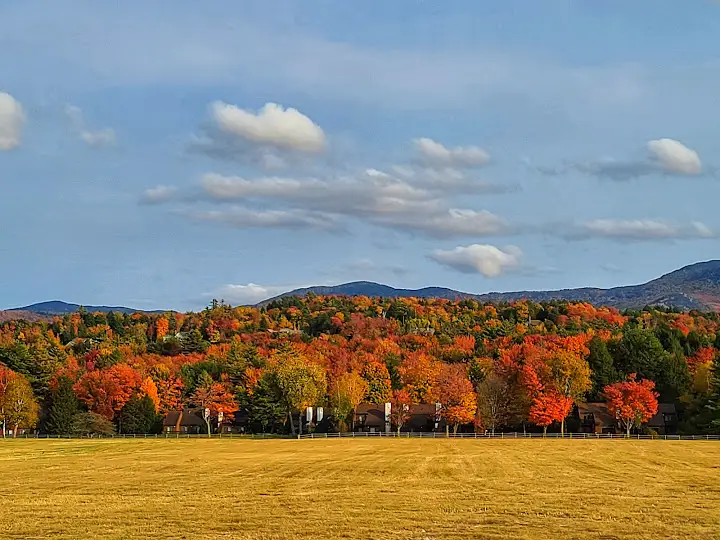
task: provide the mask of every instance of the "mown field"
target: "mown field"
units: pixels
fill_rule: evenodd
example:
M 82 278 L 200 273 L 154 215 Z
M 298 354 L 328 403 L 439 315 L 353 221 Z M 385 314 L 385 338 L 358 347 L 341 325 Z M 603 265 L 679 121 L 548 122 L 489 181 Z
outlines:
M 538 538 L 548 539 L 676 538 L 711 539 L 720 538 L 720 443 L 710 441 L 504 440 L 278 440 L 272 441 L 204 440 L 0 441 L 0 538 L 207 539 L 393 539 Z

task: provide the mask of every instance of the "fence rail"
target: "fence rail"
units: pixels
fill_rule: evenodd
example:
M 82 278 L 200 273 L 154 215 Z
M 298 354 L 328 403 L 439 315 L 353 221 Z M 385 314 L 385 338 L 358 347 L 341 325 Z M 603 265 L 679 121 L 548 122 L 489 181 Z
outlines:
M 624 434 L 561 433 L 524 433 L 520 432 L 504 433 L 468 433 L 448 434 L 441 432 L 374 432 L 346 432 L 344 433 L 313 433 L 298 435 L 258 434 L 244 434 L 230 433 L 209 435 L 205 434 L 172 433 L 148 434 L 84 435 L 86 436 L 68 435 L 28 434 L 18 435 L 15 439 L 162 439 L 227 439 L 250 440 L 291 439 L 327 439 L 350 438 L 398 438 L 469 439 L 620 439 L 647 440 L 709 440 L 720 441 L 720 435 L 665 435 L 633 434 L 628 437 Z M 12 436 L 4 439 L 0 437 L 0 440 L 13 440 Z
M 666 440 L 720 440 L 720 435 L 665 435 L 633 434 L 629 435 L 621 434 L 567 433 L 563 434 L 557 433 L 523 433 L 519 432 L 505 433 L 468 433 L 448 434 L 440 432 L 403 432 L 399 433 L 395 432 L 350 432 L 348 433 L 314 433 L 299 435 L 298 438 L 303 439 L 348 438 L 365 438 L 369 437 L 392 438 L 424 438 L 477 439 L 599 439 Z

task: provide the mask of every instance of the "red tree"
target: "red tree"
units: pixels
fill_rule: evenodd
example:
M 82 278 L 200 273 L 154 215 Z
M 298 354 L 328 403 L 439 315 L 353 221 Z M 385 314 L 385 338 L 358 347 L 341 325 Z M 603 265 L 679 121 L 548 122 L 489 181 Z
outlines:
M 633 427 L 638 427 L 656 414 L 658 409 L 657 394 L 654 390 L 655 382 L 648 380 L 636 381 L 636 374 L 629 375 L 626 381 L 604 387 L 604 396 L 607 401 L 608 409 L 625 429 L 628 438 Z
M 410 408 L 412 404 L 412 400 L 408 392 L 404 389 L 394 391 L 391 401 L 391 423 L 396 427 L 398 435 L 402 427 L 411 417 Z
M 84 374 L 73 387 L 77 397 L 87 405 L 90 412 L 94 412 L 112 420 L 115 414 L 126 404 L 141 385 L 142 379 L 139 373 L 131 367 L 125 364 L 118 364 L 107 369 L 90 371 Z
M 468 378 L 465 366 L 461 364 L 442 365 L 432 396 L 440 402 L 441 406 L 440 414 L 446 420 L 447 426 L 453 425 L 453 430 L 456 434 L 459 425 L 473 421 L 477 408 L 477 399 L 472 384 Z
M 533 400 L 529 413 L 529 420 L 538 426 L 542 426 L 544 435 L 547 433 L 547 427 L 555 421 L 562 422 L 570 412 L 573 404 L 573 400 L 555 392 L 539 393 Z

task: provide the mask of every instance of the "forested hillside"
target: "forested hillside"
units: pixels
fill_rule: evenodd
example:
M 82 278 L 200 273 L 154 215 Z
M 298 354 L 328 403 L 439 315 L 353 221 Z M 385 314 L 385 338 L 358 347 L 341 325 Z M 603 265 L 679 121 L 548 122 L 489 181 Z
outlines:
M 628 380 L 646 381 L 662 402 L 675 402 L 682 416 L 681 430 L 694 433 L 717 433 L 720 429 L 718 350 L 720 346 L 720 316 L 715 313 L 679 313 L 660 310 L 620 312 L 579 302 L 487 304 L 474 300 L 410 299 L 371 299 L 367 297 L 325 297 L 311 295 L 305 298 L 283 298 L 261 308 L 233 307 L 216 302 L 201 313 L 133 314 L 76 312 L 46 322 L 10 321 L 0 324 L 0 399 L 6 428 L 36 427 L 46 432 L 67 433 L 106 421 L 105 429 L 129 432 L 157 429 L 157 416 L 187 406 L 208 407 L 215 422 L 231 423 L 234 415 L 245 415 L 251 430 L 286 432 L 296 429 L 292 415 L 307 406 L 325 406 L 333 412 L 334 424 L 327 429 L 347 429 L 355 407 L 362 402 L 406 404 L 441 402 L 443 416 L 452 427 L 475 421 L 477 429 L 559 428 L 577 402 L 606 399 L 608 385 Z

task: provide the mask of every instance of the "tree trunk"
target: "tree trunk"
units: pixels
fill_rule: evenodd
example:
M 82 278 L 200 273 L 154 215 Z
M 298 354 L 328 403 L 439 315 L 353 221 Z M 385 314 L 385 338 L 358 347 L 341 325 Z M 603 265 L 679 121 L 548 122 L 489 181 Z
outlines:
M 546 437 L 547 432 L 547 428 L 548 426 L 546 425 L 544 426 L 543 427 L 543 437 Z
M 450 427 L 448 423 L 446 423 L 446 436 L 450 437 L 449 436 L 449 427 Z
M 300 411 L 298 415 L 299 424 L 298 427 L 299 434 L 302 435 L 302 411 Z
M 14 426 L 13 433 L 13 438 L 17 438 L 18 424 L 15 424 Z
M 564 436 L 565 430 L 565 418 L 563 418 L 563 420 L 561 422 L 561 436 L 565 437 Z
M 628 423 L 626 429 L 626 438 L 630 438 L 630 433 L 632 424 Z
M 291 430 L 291 434 L 294 435 L 295 435 L 295 430 L 294 423 L 292 415 L 292 413 L 289 409 L 288 414 L 290 420 Z
M 455 424 L 453 430 L 454 435 L 457 435 L 457 431 L 458 431 L 459 424 Z
M 207 427 L 208 436 L 211 437 L 211 428 L 210 419 L 209 417 L 205 419 Z

